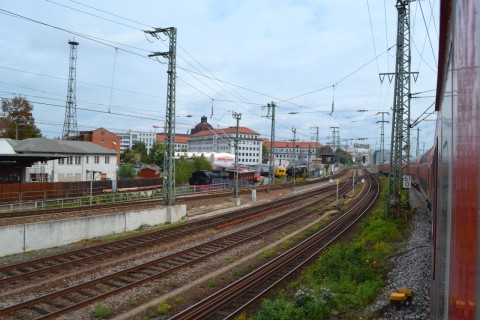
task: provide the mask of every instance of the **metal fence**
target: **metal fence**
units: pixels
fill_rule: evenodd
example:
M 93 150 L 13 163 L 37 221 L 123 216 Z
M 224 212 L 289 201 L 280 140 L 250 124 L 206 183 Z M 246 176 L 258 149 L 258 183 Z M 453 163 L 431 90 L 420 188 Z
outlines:
M 108 181 L 90 181 L 73 184 L 69 183 L 51 184 L 53 183 L 34 183 L 35 187 L 13 188 L 1 188 L 6 185 L 0 185 L 0 208 L 0 212 L 21 211 L 43 209 L 64 208 L 102 204 L 141 199 L 152 199 L 157 198 L 161 201 L 163 198 L 163 189 L 158 183 L 160 179 L 154 178 L 152 179 L 124 180 L 129 182 L 134 181 L 140 181 L 143 183 L 118 183 L 116 191 L 113 191 Z M 189 185 L 180 185 L 176 187 L 175 192 L 177 196 L 192 195 L 196 194 L 226 190 L 230 190 L 234 187 L 232 183 L 217 184 L 197 186 Z

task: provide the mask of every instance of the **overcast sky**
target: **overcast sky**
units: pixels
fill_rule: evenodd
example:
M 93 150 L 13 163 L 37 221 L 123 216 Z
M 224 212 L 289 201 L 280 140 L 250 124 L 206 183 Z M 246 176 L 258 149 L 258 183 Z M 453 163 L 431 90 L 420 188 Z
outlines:
M 77 121 L 79 130 L 89 130 L 102 127 L 114 132 L 132 130 L 161 132 L 164 124 L 167 86 L 167 59 L 148 58 L 149 53 L 168 51 L 168 38 L 162 34 L 157 40 L 142 31 L 171 27 L 177 28 L 176 133 L 186 133 L 206 115 L 214 128 L 222 128 L 236 125 L 232 112 L 242 113 L 240 125 L 251 128 L 270 139 L 271 122 L 264 107 L 273 100 L 276 104 L 276 141 L 293 140 L 292 128 L 296 129 L 296 138 L 302 141 L 315 141 L 315 127 L 319 127 L 319 141 L 324 144 L 331 141 L 331 127 L 339 127 L 342 143 L 370 143 L 373 148 L 380 148 L 380 111 L 391 111 L 394 85 L 386 77 L 382 84 L 378 73 L 394 72 L 397 19 L 396 1 L 392 0 L 157 0 L 118 1 L 68 0 L 3 0 L 0 6 L 2 36 L 0 40 L 0 98 L 11 98 L 17 94 L 26 97 L 34 106 L 33 117 L 45 137 L 52 138 L 61 136 L 65 116 L 70 52 L 69 39 L 77 41 L 76 85 Z M 412 71 L 419 72 L 418 80 L 412 84 L 412 92 L 418 93 L 411 106 L 412 122 L 433 104 L 436 84 L 438 45 L 438 0 L 422 0 L 411 3 Z M 435 121 L 422 121 L 420 125 L 420 148 L 432 144 Z M 386 116 L 385 142 L 387 149 L 390 143 L 391 116 Z M 414 127 L 412 144 L 416 146 L 417 131 Z

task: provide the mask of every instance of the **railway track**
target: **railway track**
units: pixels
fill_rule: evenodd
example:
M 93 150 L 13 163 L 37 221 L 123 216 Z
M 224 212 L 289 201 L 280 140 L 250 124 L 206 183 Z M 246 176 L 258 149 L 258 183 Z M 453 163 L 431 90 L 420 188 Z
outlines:
M 294 213 L 289 213 L 246 229 L 187 250 L 143 264 L 59 291 L 47 294 L 25 302 L 0 309 L 0 316 L 4 317 L 38 319 L 53 317 L 70 312 L 81 307 L 141 284 L 156 279 L 181 268 L 201 261 L 221 252 L 274 230 L 288 225 L 310 213 L 304 210 L 295 210 Z M 296 195 L 296 201 L 306 202 L 307 198 L 312 199 L 312 193 Z M 12 275 L 16 281 L 23 277 L 31 278 L 33 270 L 21 275 Z M 47 272 L 51 272 L 68 262 L 63 261 L 49 268 Z M 224 220 L 217 222 L 219 226 L 231 223 Z M 349 182 L 345 182 L 344 192 L 348 192 Z M 12 281 L 12 278 L 5 277 L 5 283 Z M 183 230 L 191 235 L 192 230 Z M 23 266 L 14 269 L 28 269 Z M 233 214 L 239 219 L 238 212 Z M 288 203 L 292 199 L 283 199 Z M 206 224 L 198 228 L 205 229 Z M 38 269 L 39 261 L 35 264 Z M 40 265 L 47 264 L 41 261 Z M 335 193 L 331 189 L 330 194 Z M 210 229 L 212 224 L 207 225 Z
M 73 207 L 65 208 L 50 209 L 46 210 L 40 209 L 24 211 L 4 212 L 0 213 L 0 220 L 21 218 L 36 217 L 47 215 L 61 215 L 66 213 L 70 214 L 74 212 L 80 215 L 84 212 L 87 212 L 91 214 L 92 210 L 103 213 L 114 213 L 119 211 L 123 212 L 128 208 L 134 209 L 139 207 L 146 208 L 160 205 L 164 202 L 162 198 L 154 198 L 152 199 L 145 199 L 129 200 L 120 202 L 99 204 L 94 204 L 90 206 Z M 231 196 L 231 190 L 220 191 L 190 195 L 178 196 L 176 198 L 178 203 L 187 203 L 201 199 L 212 199 Z M 276 189 L 289 188 L 291 184 L 283 184 L 281 185 L 255 187 L 259 192 L 268 189 Z M 319 183 L 327 181 L 330 178 L 327 177 L 319 179 L 295 183 L 299 186 Z M 339 177 L 345 173 L 343 172 L 339 172 L 333 177 Z M 246 193 L 249 191 L 244 190 L 240 190 L 240 193 Z
M 74 266 L 79 266 L 93 260 L 104 259 L 109 256 L 118 256 L 145 249 L 152 246 L 156 246 L 173 241 L 182 237 L 204 232 L 208 228 L 213 229 L 228 225 L 239 223 L 246 219 L 259 218 L 261 214 L 264 216 L 276 211 L 279 211 L 297 201 L 302 201 L 316 195 L 318 190 L 299 194 L 286 198 L 278 200 L 272 203 L 267 203 L 252 207 L 232 211 L 223 215 L 169 228 L 151 232 L 123 239 L 51 256 L 0 267 L 0 285 L 5 288 L 8 283 L 15 282 L 16 286 L 22 280 L 32 281 L 33 277 L 49 272 L 60 269 L 72 268 Z M 328 186 L 321 191 L 329 192 L 335 189 L 335 186 Z
M 350 210 L 332 223 L 278 257 L 235 282 L 178 314 L 170 318 L 170 320 L 191 319 L 231 319 L 240 314 L 250 306 L 261 299 L 264 295 L 302 267 L 317 257 L 320 252 L 344 233 L 370 209 L 378 195 L 379 191 L 378 181 L 369 174 L 369 190 L 362 195 L 362 199 Z

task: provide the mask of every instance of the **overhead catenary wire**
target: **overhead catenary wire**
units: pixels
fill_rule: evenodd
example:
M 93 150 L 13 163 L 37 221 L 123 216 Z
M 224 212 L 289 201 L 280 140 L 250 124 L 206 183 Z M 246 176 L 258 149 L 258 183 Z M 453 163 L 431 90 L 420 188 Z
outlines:
M 237 99 L 229 99 L 224 95 L 225 99 L 205 90 L 200 86 L 197 85 L 197 83 L 186 80 L 190 83 L 188 85 L 195 88 L 195 90 L 200 91 L 202 95 L 208 97 L 211 101 L 218 100 L 214 102 L 224 102 L 236 104 L 256 104 L 247 101 L 240 101 Z M 324 107 L 317 107 L 305 106 L 301 104 L 296 104 L 292 103 L 292 105 L 297 106 L 302 109 L 302 113 L 307 113 L 305 114 L 312 113 L 321 112 L 322 108 L 328 109 L 328 105 Z M 222 108 L 222 104 L 215 104 L 215 111 L 221 112 Z M 211 77 L 218 80 L 213 80 L 214 82 L 222 85 L 223 87 L 224 83 L 221 80 L 214 76 Z M 225 82 L 225 88 L 230 89 L 229 85 Z M 113 87 L 113 85 L 109 87 L 104 85 L 105 88 L 109 88 Z M 334 88 L 334 85 L 326 87 L 328 88 L 330 87 Z M 77 1 L 70 1 L 76 3 L 80 3 Z M 262 105 L 262 103 L 255 103 L 258 105 Z M 338 112 L 342 112 L 342 110 L 338 110 Z M 239 99 L 243 100 L 243 97 Z M 329 116 L 326 113 L 325 116 Z M 159 97 L 160 98 L 164 99 L 163 97 Z M 272 98 L 276 100 L 273 96 Z M 378 65 L 378 59 L 377 62 Z
M 124 24 L 114 20 L 103 17 L 81 10 L 68 6 L 59 3 L 51 0 L 45 0 L 47 1 L 60 6 L 95 17 L 101 19 L 114 23 L 125 26 L 141 31 L 143 31 L 139 28 Z M 94 7 L 85 5 L 77 1 L 71 1 L 73 2 L 101 12 L 109 14 L 113 16 L 140 24 L 144 26 L 148 26 L 146 24 L 117 15 L 111 13 Z M 178 45 L 181 49 L 187 53 L 190 58 L 191 58 L 210 74 L 216 78 L 207 68 L 196 59 L 185 49 L 180 45 Z M 229 88 L 223 86 L 222 89 L 232 92 L 236 96 L 248 101 L 240 95 Z M 177 55 L 185 61 L 190 65 L 196 69 L 196 67 L 187 60 L 180 55 Z M 197 78 L 196 79 L 200 82 L 208 87 L 212 90 L 218 93 L 219 92 L 202 82 Z M 190 83 L 189 86 L 194 87 Z M 159 61 L 157 57 L 157 61 Z

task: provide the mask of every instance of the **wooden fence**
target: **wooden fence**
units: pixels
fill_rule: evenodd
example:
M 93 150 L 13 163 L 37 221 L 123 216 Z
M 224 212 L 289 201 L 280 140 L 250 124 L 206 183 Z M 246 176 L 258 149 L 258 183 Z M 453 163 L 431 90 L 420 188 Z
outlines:
M 39 200 L 78 197 L 87 196 L 91 194 L 96 195 L 103 194 L 105 190 L 112 190 L 112 180 L 105 180 L 103 181 L 88 181 L 66 182 L 41 182 L 19 183 L 12 183 L 0 184 L 0 202 L 5 203 Z M 131 189 L 158 186 L 162 186 L 162 178 L 147 178 L 143 179 L 116 180 L 117 189 Z

